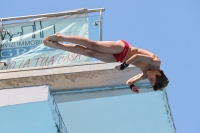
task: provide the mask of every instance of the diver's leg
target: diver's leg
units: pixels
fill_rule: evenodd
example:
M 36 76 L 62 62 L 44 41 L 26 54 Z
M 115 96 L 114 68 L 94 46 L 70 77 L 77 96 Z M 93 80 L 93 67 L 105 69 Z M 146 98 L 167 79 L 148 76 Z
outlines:
M 81 45 L 93 50 L 101 52 L 113 54 L 117 54 L 123 51 L 124 47 L 124 43 L 121 41 L 120 40 L 116 41 L 94 41 L 83 37 L 77 36 L 65 36 L 59 33 L 57 33 L 53 35 L 46 38 L 46 40 L 51 41 L 56 41 L 60 42 L 58 41 L 65 42 L 70 42 L 72 43 Z
M 113 55 L 114 54 L 105 53 L 89 49 L 85 47 L 79 45 L 65 44 L 61 44 L 57 42 L 51 42 L 44 40 L 44 45 L 48 46 L 49 47 L 63 50 L 79 54 L 87 56 L 94 58 L 95 58 L 104 62 L 116 62 L 116 60 Z

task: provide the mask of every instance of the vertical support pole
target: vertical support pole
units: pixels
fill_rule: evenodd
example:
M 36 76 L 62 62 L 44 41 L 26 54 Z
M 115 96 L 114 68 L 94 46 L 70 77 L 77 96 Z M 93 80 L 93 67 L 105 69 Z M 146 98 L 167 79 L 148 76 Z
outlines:
M 7 65 L 5 61 L 1 61 L 1 60 L 2 51 L 1 53 L 2 48 L 2 33 L 3 29 L 1 28 L 3 28 L 2 23 L 3 22 L 1 18 L 0 19 L 0 67 L 1 65 L 6 66 Z
M 100 24 L 99 29 L 99 40 L 102 41 L 102 24 L 103 14 L 101 9 L 100 11 L 100 16 L 99 20 Z
M 2 43 L 2 19 L 0 17 L 0 62 L 1 60 L 1 55 Z

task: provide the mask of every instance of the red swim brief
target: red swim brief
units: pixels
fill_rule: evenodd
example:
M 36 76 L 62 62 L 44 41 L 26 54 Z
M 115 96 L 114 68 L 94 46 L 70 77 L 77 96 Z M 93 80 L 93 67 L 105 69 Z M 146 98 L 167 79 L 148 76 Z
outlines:
M 126 41 L 122 40 L 121 40 L 124 44 L 125 46 L 122 52 L 118 54 L 113 54 L 113 55 L 115 58 L 117 62 L 123 62 L 123 60 L 125 57 L 128 51 L 129 47 L 129 45 Z

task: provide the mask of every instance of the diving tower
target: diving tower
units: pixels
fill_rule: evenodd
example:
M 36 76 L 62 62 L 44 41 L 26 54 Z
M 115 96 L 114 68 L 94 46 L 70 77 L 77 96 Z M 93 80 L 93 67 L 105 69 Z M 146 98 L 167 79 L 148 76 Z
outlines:
M 167 94 L 165 90 L 155 92 L 150 85 L 148 80 L 141 80 L 136 84 L 139 88 L 140 94 L 133 93 L 125 83 L 127 80 L 141 72 L 136 66 L 130 66 L 122 71 L 114 69 L 120 63 L 106 63 L 80 55 L 50 48 L 45 47 L 42 43 L 43 38 L 56 32 L 60 32 L 65 35 L 74 35 L 83 36 L 95 40 L 102 40 L 102 12 L 106 10 L 104 8 L 90 9 L 83 8 L 74 10 L 55 13 L 33 15 L 3 18 L 0 18 L 1 64 L 6 62 L 6 66 L 0 66 L 0 122 L 4 124 L 0 128 L 0 132 L 13 132 L 14 128 L 16 132 L 23 133 L 22 131 L 31 132 L 40 132 L 79 133 L 91 132 L 100 133 L 108 133 L 112 132 L 119 133 L 127 133 L 131 132 L 138 133 L 176 133 L 175 125 L 167 98 Z M 21 20 L 27 20 L 22 22 L 15 22 Z M 13 20 L 15 23 L 8 23 Z M 99 13 L 98 15 L 89 15 Z

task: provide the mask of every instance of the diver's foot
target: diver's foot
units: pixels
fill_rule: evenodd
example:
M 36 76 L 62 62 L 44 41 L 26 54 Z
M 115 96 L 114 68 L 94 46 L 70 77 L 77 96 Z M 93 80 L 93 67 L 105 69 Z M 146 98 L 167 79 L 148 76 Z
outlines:
M 51 41 L 62 41 L 58 39 L 62 36 L 62 34 L 58 32 L 50 36 L 48 36 L 46 40 Z
M 43 42 L 45 46 L 53 48 L 58 48 L 60 44 L 58 42 L 54 41 L 50 41 L 44 40 Z

